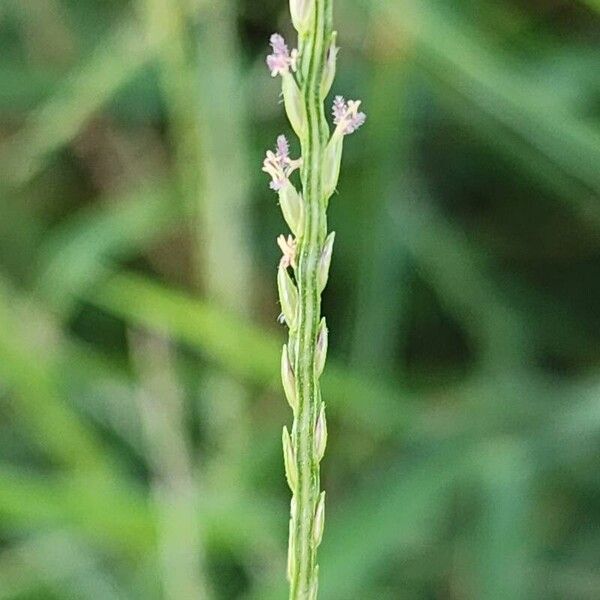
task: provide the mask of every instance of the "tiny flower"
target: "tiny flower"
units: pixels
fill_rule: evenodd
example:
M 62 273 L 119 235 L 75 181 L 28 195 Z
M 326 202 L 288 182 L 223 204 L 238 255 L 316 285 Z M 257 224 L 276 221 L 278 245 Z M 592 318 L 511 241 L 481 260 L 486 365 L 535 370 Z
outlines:
M 289 144 L 285 136 L 281 135 L 277 139 L 276 151 L 267 151 L 262 170 L 271 176 L 270 188 L 275 191 L 280 191 L 288 181 L 291 174 L 301 166 L 301 159 L 291 160 L 289 156 Z
M 268 67 L 271 72 L 272 77 L 289 73 L 290 68 L 295 72 L 298 54 L 296 48 L 290 52 L 284 38 L 280 34 L 274 33 L 270 39 L 270 44 L 274 53 L 267 56 L 266 61 Z
M 282 80 L 282 91 L 286 113 L 294 130 L 299 137 L 302 137 L 304 130 L 306 121 L 305 110 L 302 101 L 301 93 L 296 80 L 292 72 L 296 72 L 299 59 L 299 54 L 297 48 L 290 52 L 284 39 L 280 34 L 274 33 L 269 40 L 273 51 L 265 60 L 273 78 L 281 74 Z
M 285 235 L 281 235 L 277 238 L 277 242 L 281 250 L 283 255 L 280 262 L 280 266 L 287 269 L 288 267 L 296 268 L 296 260 L 297 243 L 293 236 L 289 235 L 286 240 Z
M 332 113 L 334 117 L 334 122 L 337 127 L 336 131 L 344 135 L 348 135 L 354 132 L 366 122 L 366 114 L 363 112 L 359 112 L 361 101 L 350 100 L 346 102 L 343 96 L 336 96 L 334 100 Z
M 266 158 L 263 162 L 263 166 L 262 170 L 271 176 L 272 180 L 269 185 L 272 190 L 279 191 L 283 186 L 287 180 L 284 164 L 280 160 L 270 149 L 266 154 Z
M 289 143 L 287 139 L 284 135 L 279 135 L 276 142 L 277 153 L 277 157 L 281 160 L 289 160 Z

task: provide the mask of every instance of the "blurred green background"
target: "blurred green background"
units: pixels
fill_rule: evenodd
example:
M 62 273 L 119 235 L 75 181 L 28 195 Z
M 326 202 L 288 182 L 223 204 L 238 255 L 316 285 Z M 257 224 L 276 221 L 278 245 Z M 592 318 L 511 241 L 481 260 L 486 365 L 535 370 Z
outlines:
M 285 560 L 289 498 L 282 467 L 281 427 L 291 419 L 278 380 L 279 352 L 286 333 L 277 321 L 275 237 L 286 230 L 260 161 L 278 133 L 290 133 L 264 60 L 269 35 L 276 30 L 291 36 L 285 0 L 1 0 L 0 10 L 0 600 L 218 599 L 274 600 L 286 597 Z M 335 92 L 363 100 L 369 123 L 347 142 L 339 194 L 331 200 L 330 225 L 337 233 L 333 270 L 323 303 L 331 331 L 330 362 L 323 382 L 331 439 L 322 472 L 328 495 L 326 534 L 320 554 L 322 600 L 600 599 L 600 3 L 596 0 L 335 0 L 341 52 Z

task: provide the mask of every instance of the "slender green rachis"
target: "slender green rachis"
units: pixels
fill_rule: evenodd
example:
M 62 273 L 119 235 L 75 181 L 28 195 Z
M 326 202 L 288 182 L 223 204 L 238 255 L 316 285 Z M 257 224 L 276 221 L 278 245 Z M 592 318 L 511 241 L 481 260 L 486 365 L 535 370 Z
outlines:
M 295 160 L 290 158 L 289 144 L 285 136 L 279 136 L 275 152 L 268 151 L 262 169 L 272 177 L 270 188 L 277 192 L 284 217 L 293 235 L 279 237 L 278 243 L 283 253 L 278 272 L 278 285 L 283 319 L 289 328 L 289 343 L 283 347 L 281 366 L 284 391 L 294 414 L 291 436 L 284 426 L 283 441 L 286 477 L 292 493 L 288 557 L 288 578 L 290 582 L 290 600 L 316 600 L 318 580 L 317 550 L 323 534 L 325 493 L 320 490 L 320 465 L 326 446 L 327 428 L 319 381 L 326 359 L 328 336 L 325 320 L 321 318 L 321 295 L 327 282 L 335 234 L 327 234 L 327 206 L 338 182 L 344 136 L 352 133 L 364 123 L 366 117 L 359 109 L 361 103 L 336 96 L 333 106 L 335 130 L 331 136 L 323 104 L 333 84 L 337 59 L 336 34 L 332 29 L 332 0 L 289 0 L 292 20 L 299 35 L 298 49 L 290 51 L 283 38 L 275 33 L 271 38 L 272 54 L 267 57 L 267 64 L 273 76 L 281 76 L 286 113 L 300 142 L 302 157 Z M 300 169 L 301 193 L 291 184 L 290 175 Z

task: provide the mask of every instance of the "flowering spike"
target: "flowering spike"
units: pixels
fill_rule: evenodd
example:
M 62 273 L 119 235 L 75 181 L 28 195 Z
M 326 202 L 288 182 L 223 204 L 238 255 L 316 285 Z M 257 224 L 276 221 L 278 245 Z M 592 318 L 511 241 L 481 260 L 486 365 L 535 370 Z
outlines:
M 306 112 L 301 93 L 295 78 L 290 72 L 283 74 L 282 83 L 282 90 L 285 108 L 288 119 L 297 136 L 301 139 L 303 139 L 306 126 Z
M 304 35 L 307 31 L 309 27 L 314 8 L 314 0 L 290 0 L 290 9 L 293 25 L 300 35 Z
M 318 463 L 322 460 L 325 452 L 327 441 L 327 434 L 328 436 L 325 410 L 325 406 L 322 401 L 315 428 L 315 451 Z
M 278 284 L 279 296 L 283 315 L 290 330 L 295 330 L 298 304 L 298 292 L 296 287 L 285 268 L 279 266 L 277 280 Z
M 332 87 L 335 78 L 337 61 L 337 56 L 340 49 L 336 46 L 337 36 L 337 32 L 334 31 L 331 36 L 331 41 L 330 46 L 327 52 L 327 56 L 323 75 L 323 79 L 321 89 L 321 94 L 322 98 L 326 98 Z
M 335 240 L 335 232 L 331 232 L 326 239 L 319 259 L 317 277 L 318 288 L 321 293 L 324 290 L 327 284 L 328 279 L 333 249 L 333 245 Z
M 288 484 L 293 494 L 294 494 L 297 487 L 297 466 L 290 436 L 286 426 L 283 426 L 282 438 L 285 472 Z
M 284 345 L 283 348 L 281 362 L 281 375 L 285 394 L 288 402 L 295 414 L 297 410 L 297 400 L 295 384 L 295 377 L 292 366 L 289 359 L 289 355 L 287 345 Z
M 290 581 L 290 597 L 317 600 L 318 580 L 317 548 L 323 536 L 325 496 L 318 487 L 320 464 L 327 445 L 327 427 L 324 404 L 321 399 L 320 380 L 327 356 L 328 332 L 324 318 L 320 323 L 321 295 L 328 281 L 335 234 L 327 235 L 327 202 L 337 188 L 345 137 L 361 127 L 367 117 L 360 109 L 361 102 L 337 97 L 333 105 L 334 132 L 331 136 L 327 121 L 323 117 L 323 101 L 330 93 L 336 72 L 338 51 L 336 34 L 332 27 L 332 0 L 289 0 L 293 23 L 298 32 L 300 52 L 289 48 L 282 36 L 275 34 L 270 39 L 272 51 L 266 59 L 272 77 L 281 76 L 283 103 L 292 128 L 298 136 L 304 159 L 292 160 L 287 138 L 280 136 L 274 149 L 268 152 L 262 168 L 270 177 L 270 187 L 277 192 L 284 217 L 292 232 L 289 237 L 280 236 L 277 240 L 282 252 L 277 278 L 283 319 L 289 326 L 289 337 L 281 358 L 281 373 L 286 396 L 295 413 L 291 433 L 283 429 L 283 444 L 286 476 L 292 492 L 288 563 L 288 577 Z M 291 174 L 301 166 L 302 189 L 291 183 Z
M 322 491 L 319 497 L 316 508 L 315 513 L 313 528 L 313 540 L 315 544 L 315 548 L 319 546 L 322 540 L 324 528 L 325 512 L 325 491 Z
M 317 336 L 317 341 L 315 363 L 315 368 L 316 376 L 320 377 L 323 372 L 326 360 L 328 347 L 328 331 L 325 318 L 322 318 Z

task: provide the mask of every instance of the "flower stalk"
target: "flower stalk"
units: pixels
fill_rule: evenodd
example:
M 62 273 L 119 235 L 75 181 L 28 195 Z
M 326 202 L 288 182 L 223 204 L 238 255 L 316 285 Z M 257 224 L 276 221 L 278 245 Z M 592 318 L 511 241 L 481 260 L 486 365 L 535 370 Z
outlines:
M 329 201 L 337 186 L 340 169 L 344 137 L 356 131 L 365 121 L 366 115 L 359 111 L 360 101 L 348 101 L 337 95 L 333 105 L 333 135 L 328 125 L 324 103 L 334 81 L 338 51 L 336 44 L 337 35 L 332 29 L 332 0 L 289 0 L 292 20 L 298 34 L 298 49 L 290 50 L 283 37 L 275 33 L 270 40 L 272 51 L 266 61 L 272 77 L 281 77 L 285 111 L 301 146 L 301 158 L 291 159 L 289 144 L 285 136 L 278 136 L 275 151 L 268 151 L 262 168 L 271 178 L 270 186 L 278 195 L 283 216 L 293 235 L 279 237 L 277 241 L 282 251 L 277 277 L 282 316 L 289 329 L 289 341 L 283 348 L 281 369 L 284 391 L 294 417 L 291 433 L 285 427 L 282 436 L 286 477 L 292 493 L 288 556 L 288 578 L 290 582 L 290 600 L 316 600 L 318 585 L 317 549 L 324 533 L 325 493 L 320 490 L 320 463 L 325 452 L 327 437 L 327 425 L 319 380 L 325 366 L 328 342 L 328 329 L 321 315 L 321 295 L 327 283 L 335 236 L 328 233 L 326 213 Z M 298 170 L 301 188 L 297 190 L 290 178 Z

